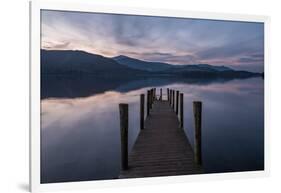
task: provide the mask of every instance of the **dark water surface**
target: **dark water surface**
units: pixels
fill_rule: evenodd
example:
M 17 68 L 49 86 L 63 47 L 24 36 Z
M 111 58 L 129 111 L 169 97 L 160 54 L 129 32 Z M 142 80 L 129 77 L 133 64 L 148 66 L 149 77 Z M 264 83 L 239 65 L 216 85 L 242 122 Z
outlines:
M 184 128 L 189 140 L 193 144 L 194 129 L 193 124 L 192 101 L 199 100 L 203 101 L 202 145 L 204 170 L 208 173 L 221 172 L 263 170 L 264 166 L 264 80 L 259 78 L 224 81 L 220 80 L 212 81 L 182 81 L 160 80 L 140 80 L 126 83 L 120 82 L 97 87 L 94 83 L 82 80 L 76 81 L 72 79 L 58 82 L 45 81 L 43 87 L 41 106 L 41 183 L 76 181 L 88 180 L 109 179 L 117 178 L 120 170 L 120 136 L 118 103 L 129 103 L 129 148 L 131 149 L 139 131 L 139 96 L 152 86 L 158 88 L 162 88 L 165 95 L 167 87 L 184 92 L 185 121 Z

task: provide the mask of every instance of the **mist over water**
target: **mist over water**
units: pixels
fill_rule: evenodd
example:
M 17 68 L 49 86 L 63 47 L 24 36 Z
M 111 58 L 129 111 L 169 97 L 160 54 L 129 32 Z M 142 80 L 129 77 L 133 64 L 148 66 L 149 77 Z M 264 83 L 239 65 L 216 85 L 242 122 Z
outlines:
M 194 134 L 192 106 L 192 101 L 199 100 L 203 101 L 202 122 L 202 140 L 203 166 L 206 173 L 238 171 L 260 170 L 264 169 L 264 81 L 260 78 L 229 80 L 187 80 L 183 81 L 166 79 L 126 80 L 115 81 L 91 80 L 81 77 L 76 79 L 60 77 L 43 77 L 42 82 L 43 91 L 41 95 L 41 183 L 109 179 L 117 179 L 120 169 L 120 136 L 118 103 L 129 103 L 129 150 L 131 149 L 139 132 L 139 102 L 141 93 L 146 94 L 147 88 L 156 87 L 159 95 L 159 89 L 163 88 L 164 99 L 166 99 L 166 89 L 170 88 L 184 93 L 184 129 L 192 146 L 194 141 Z

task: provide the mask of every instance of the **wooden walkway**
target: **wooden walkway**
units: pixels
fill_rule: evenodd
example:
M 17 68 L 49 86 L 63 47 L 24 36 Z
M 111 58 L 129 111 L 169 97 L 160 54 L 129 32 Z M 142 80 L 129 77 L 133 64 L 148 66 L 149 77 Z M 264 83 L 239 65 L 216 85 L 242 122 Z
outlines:
M 132 150 L 129 154 L 128 159 L 128 169 L 121 171 L 119 178 L 127 178 L 146 177 L 163 176 L 197 174 L 203 173 L 202 166 L 198 165 L 195 163 L 193 150 L 185 134 L 184 130 L 180 127 L 180 123 L 177 115 L 167 100 L 155 100 L 148 116 L 145 121 L 145 128 L 141 130 Z

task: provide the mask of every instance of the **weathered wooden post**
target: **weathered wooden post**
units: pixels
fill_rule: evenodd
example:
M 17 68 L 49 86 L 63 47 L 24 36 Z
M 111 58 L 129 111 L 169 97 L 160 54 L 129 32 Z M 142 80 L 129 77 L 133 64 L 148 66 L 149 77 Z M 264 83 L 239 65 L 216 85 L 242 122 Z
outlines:
M 195 162 L 199 165 L 201 165 L 202 161 L 202 157 L 201 142 L 201 135 L 202 117 L 202 102 L 200 101 L 194 101 L 193 104 L 194 119 L 195 131 L 195 139 L 194 150 Z
M 173 89 L 171 92 L 171 107 L 173 103 Z
M 172 105 L 173 111 L 175 108 L 175 90 L 173 90 L 172 95 L 173 95 L 172 98 L 173 98 Z
M 151 94 L 152 104 L 154 101 L 154 88 L 152 88 L 151 90 Z
M 152 89 L 150 89 L 149 92 L 149 110 L 151 108 L 152 100 Z
M 159 100 L 162 101 L 162 88 L 160 88 L 160 96 Z
M 147 116 L 149 116 L 150 106 L 150 90 L 147 90 Z
M 172 90 L 170 88 L 169 93 L 169 97 L 170 101 L 169 99 L 169 103 L 171 106 L 172 97 L 171 99 L 171 94 Z
M 146 95 L 142 94 L 140 96 L 140 128 L 141 130 L 144 129 L 144 104 L 145 96 Z
M 172 94 L 173 90 L 170 90 L 170 98 L 171 100 L 170 103 L 172 107 L 172 103 L 173 99 Z
M 169 88 L 167 88 L 167 97 L 168 103 L 170 101 L 169 94 Z
M 152 105 L 154 101 L 154 88 L 151 89 L 151 93 Z
M 178 112 L 179 100 L 179 91 L 176 91 L 176 113 L 178 116 L 179 110 Z
M 121 142 L 121 164 L 122 170 L 127 170 L 128 168 L 128 104 L 120 103 L 122 104 L 119 104 L 120 120 L 120 124 Z
M 150 89 L 150 108 L 152 108 L 153 100 L 153 89 Z
M 184 102 L 183 93 L 180 93 L 180 127 L 183 128 L 184 124 Z

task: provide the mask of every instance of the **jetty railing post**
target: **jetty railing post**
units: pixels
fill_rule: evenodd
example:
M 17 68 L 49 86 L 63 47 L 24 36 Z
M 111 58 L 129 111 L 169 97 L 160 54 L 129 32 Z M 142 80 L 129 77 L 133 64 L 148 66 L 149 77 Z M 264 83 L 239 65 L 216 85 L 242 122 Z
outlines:
M 170 103 L 171 107 L 172 105 L 173 98 L 172 95 L 173 90 L 170 90 L 170 100 L 171 98 Z
M 121 141 L 121 164 L 122 170 L 127 170 L 128 168 L 128 104 L 121 103 L 123 104 L 119 104 L 120 119 L 120 123 Z
M 172 105 L 174 111 L 175 109 L 175 90 L 173 90 L 173 107 Z
M 152 100 L 152 90 L 150 88 L 149 93 L 149 110 L 151 108 Z
M 184 124 L 184 102 L 183 93 L 180 93 L 180 128 L 183 128 Z
M 170 101 L 169 94 L 169 88 L 167 88 L 167 97 L 168 103 Z
M 152 88 L 151 90 L 152 96 L 151 94 L 152 103 L 153 105 L 154 99 L 154 88 Z
M 152 105 L 154 101 L 154 88 L 151 89 L 152 97 Z
M 155 88 L 151 89 L 152 93 L 151 98 L 152 96 L 151 100 L 152 102 L 151 105 L 151 109 L 152 107 L 153 102 L 154 104 L 154 98 L 155 92 L 154 94 L 154 89 Z
M 152 108 L 153 100 L 153 89 L 150 89 L 150 108 Z
M 141 130 L 144 129 L 144 104 L 145 96 L 146 95 L 142 94 L 140 96 L 140 128 Z
M 159 100 L 162 101 L 162 88 L 160 88 L 160 96 Z
M 171 90 L 171 105 L 172 107 L 173 99 L 173 94 L 172 96 L 173 90 Z
M 150 106 L 150 90 L 147 90 L 147 116 L 149 116 Z
M 179 110 L 178 112 L 179 100 L 179 91 L 176 91 L 176 113 L 178 116 Z
M 171 106 L 171 89 L 169 89 L 169 100 L 170 98 L 169 103 Z
M 202 117 L 202 102 L 200 101 L 194 101 L 193 104 L 194 119 L 195 131 L 195 139 L 194 150 L 195 162 L 199 165 L 201 165 L 202 161 L 202 157 L 201 142 L 201 135 Z

